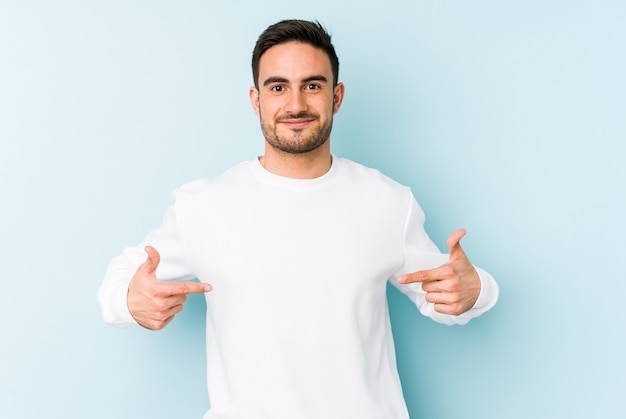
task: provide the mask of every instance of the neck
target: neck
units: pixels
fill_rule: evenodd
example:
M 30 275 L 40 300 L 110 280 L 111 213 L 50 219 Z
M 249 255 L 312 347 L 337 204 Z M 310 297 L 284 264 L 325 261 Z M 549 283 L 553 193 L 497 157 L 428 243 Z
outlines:
M 261 164 L 265 169 L 274 174 L 284 177 L 296 179 L 313 179 L 321 176 L 329 171 L 332 163 L 332 158 L 330 151 L 329 142 L 327 142 L 315 150 L 307 153 L 297 154 L 286 153 L 275 149 L 266 143 L 265 151 L 265 155 L 259 158 Z

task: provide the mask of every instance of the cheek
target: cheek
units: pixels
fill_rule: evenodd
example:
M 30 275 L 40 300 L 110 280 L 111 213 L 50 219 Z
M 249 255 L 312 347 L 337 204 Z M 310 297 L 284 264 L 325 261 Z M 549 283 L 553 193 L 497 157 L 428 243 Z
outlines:
M 260 100 L 259 102 L 258 109 L 258 113 L 267 117 L 268 116 L 276 115 L 280 108 L 276 102 L 276 101 L 269 100 L 265 99 L 267 100 Z
M 326 113 L 331 115 L 335 113 L 335 110 L 336 104 L 334 100 L 334 97 L 329 97 L 327 96 L 322 99 L 321 97 L 319 101 L 317 101 L 315 106 L 318 111 Z

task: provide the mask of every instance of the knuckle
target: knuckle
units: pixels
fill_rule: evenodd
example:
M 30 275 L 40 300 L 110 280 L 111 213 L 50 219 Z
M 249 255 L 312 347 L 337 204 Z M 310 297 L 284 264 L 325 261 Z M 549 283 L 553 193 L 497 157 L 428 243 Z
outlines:
M 159 330 L 163 328 L 164 326 L 161 321 L 150 319 L 151 320 L 141 321 L 140 325 L 149 330 Z
M 421 271 L 417 273 L 417 276 L 418 280 L 422 281 L 426 281 L 430 279 L 430 275 L 428 272 L 424 271 Z
M 452 313 L 455 315 L 459 315 L 463 313 L 462 308 L 460 304 L 454 304 L 452 307 Z
M 167 291 L 165 287 L 161 283 L 157 283 L 151 287 L 150 290 L 150 295 L 154 298 L 160 298 L 166 295 Z
M 158 313 L 154 318 L 155 321 L 159 323 L 163 323 L 167 320 L 170 315 L 162 312 L 160 313 Z
M 166 323 L 163 321 L 158 321 L 160 322 L 155 322 L 153 325 L 153 330 L 161 330 L 165 327 Z
M 165 311 L 169 308 L 166 302 L 161 300 L 158 300 L 153 303 L 153 308 L 155 312 L 160 313 L 164 312 Z

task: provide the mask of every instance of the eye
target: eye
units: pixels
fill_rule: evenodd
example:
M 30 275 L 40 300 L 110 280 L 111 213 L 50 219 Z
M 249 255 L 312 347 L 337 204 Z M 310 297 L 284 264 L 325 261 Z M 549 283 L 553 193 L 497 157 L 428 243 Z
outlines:
M 280 85 L 274 85 L 270 87 L 270 91 L 277 93 L 280 93 L 284 91 L 285 90 L 284 86 Z
M 305 90 L 311 90 L 313 91 L 321 89 L 321 86 L 318 84 L 314 83 L 310 83 L 305 86 Z

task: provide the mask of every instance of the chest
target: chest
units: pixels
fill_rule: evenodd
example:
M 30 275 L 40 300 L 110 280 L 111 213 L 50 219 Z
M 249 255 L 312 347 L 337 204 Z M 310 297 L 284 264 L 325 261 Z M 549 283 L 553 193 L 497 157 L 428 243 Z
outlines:
M 315 193 L 299 194 L 273 190 L 260 192 L 230 190 L 212 194 L 204 199 L 197 199 L 181 211 L 181 230 L 188 254 L 188 259 L 196 275 L 202 280 L 227 290 L 266 288 L 301 291 L 312 283 L 350 295 L 369 289 L 383 290 L 387 279 L 400 265 L 403 257 L 402 240 L 406 215 L 403 209 L 368 194 L 340 193 Z

